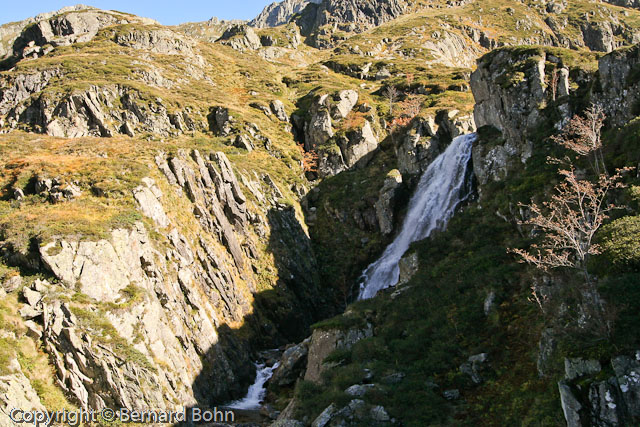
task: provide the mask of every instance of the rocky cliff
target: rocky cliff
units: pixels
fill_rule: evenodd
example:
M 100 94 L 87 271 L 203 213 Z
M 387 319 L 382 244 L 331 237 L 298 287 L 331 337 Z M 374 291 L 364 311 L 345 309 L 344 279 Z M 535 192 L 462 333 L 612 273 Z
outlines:
M 293 16 L 301 12 L 310 4 L 319 4 L 323 0 L 283 0 L 285 1 L 275 2 L 270 4 L 255 18 L 249 22 L 249 25 L 259 28 L 270 27 L 274 27 L 288 23 Z
M 487 126 L 499 131 L 503 138 L 489 145 L 479 145 L 474 148 L 474 171 L 481 184 L 504 179 L 508 173 L 522 166 L 532 154 L 533 142 L 537 135 L 561 129 L 574 113 L 573 99 L 589 90 L 595 79 L 592 67 L 584 67 L 566 52 L 533 48 L 529 49 L 499 49 L 481 58 L 476 71 L 472 74 L 470 84 L 476 103 L 474 111 L 475 122 L 478 127 Z
M 261 340 L 286 342 L 301 334 L 314 317 L 315 300 L 321 300 L 314 290 L 313 255 L 309 247 L 271 247 L 281 258 L 274 264 L 283 271 L 288 271 L 279 300 L 308 304 L 308 309 L 270 317 L 256 301 L 263 285 L 260 268 L 250 268 L 250 260 L 261 256 L 262 239 L 292 239 L 301 243 L 306 238 L 293 213 L 273 207 L 276 199 L 266 174 L 264 184 L 242 177 L 262 202 L 249 203 L 230 164 L 224 153 L 213 153 L 205 159 L 196 150 L 169 157 L 161 153 L 155 158 L 163 182 L 159 185 L 151 178 L 146 178 L 131 192 L 142 213 L 165 238 L 151 238 L 143 222 L 137 222 L 129 229 L 114 229 L 103 240 L 87 241 L 60 236 L 42 244 L 38 253 L 28 256 L 39 260 L 40 270 L 49 272 L 59 283 L 40 282 L 22 291 L 26 304 L 21 313 L 25 319 L 34 319 L 39 325 L 47 351 L 52 355 L 61 387 L 83 408 L 99 408 L 115 406 L 171 408 L 177 401 L 191 404 L 226 400 L 242 391 L 241 384 L 252 378 L 250 356 L 256 347 L 252 334 L 262 334 Z M 167 214 L 169 203 L 183 205 L 194 230 L 189 232 L 183 219 L 180 223 Z M 287 251 L 296 251 L 286 258 L 282 257 Z M 47 180 L 38 186 L 47 188 Z

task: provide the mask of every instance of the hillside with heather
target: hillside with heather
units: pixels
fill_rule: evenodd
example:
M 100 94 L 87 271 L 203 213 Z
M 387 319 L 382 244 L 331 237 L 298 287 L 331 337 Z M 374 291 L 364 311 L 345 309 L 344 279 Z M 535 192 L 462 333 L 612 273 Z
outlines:
M 567 425 L 572 426 L 625 426 L 640 423 L 640 6 L 636 1 L 542 0 L 286 0 L 269 5 L 253 21 L 210 19 L 170 27 L 129 13 L 77 5 L 0 26 L 0 426 L 16 425 L 10 411 L 87 410 L 178 411 L 184 408 L 226 408 L 235 412 L 235 424 L 285 426 Z

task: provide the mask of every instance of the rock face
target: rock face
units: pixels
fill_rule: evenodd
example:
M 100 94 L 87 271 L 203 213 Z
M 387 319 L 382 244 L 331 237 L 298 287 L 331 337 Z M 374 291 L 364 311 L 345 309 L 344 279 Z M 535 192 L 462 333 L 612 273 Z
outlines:
M 395 201 L 398 189 L 402 183 L 402 176 L 398 170 L 392 170 L 388 175 L 382 187 L 379 192 L 379 197 L 375 204 L 376 214 L 381 233 L 384 234 L 390 234 L 394 228 L 394 213 Z
M 194 394 L 205 390 L 192 390 L 192 384 L 203 362 L 201 356 L 216 348 L 220 340 L 216 327 L 223 322 L 241 318 L 249 308 L 247 299 L 239 289 L 224 289 L 224 277 L 213 272 L 205 255 L 201 260 L 175 228 L 170 235 L 174 248 L 173 262 L 166 263 L 163 256 L 154 249 L 144 228 L 140 223 L 135 230 L 114 230 L 110 239 L 96 242 L 80 242 L 58 241 L 42 248 L 42 259 L 56 276 L 69 283 L 78 283 L 81 291 L 95 300 L 116 304 L 121 303 L 124 289 L 144 295 L 126 310 L 108 313 L 106 320 L 117 330 L 126 345 L 107 341 L 107 347 L 99 346 L 90 332 L 101 315 L 90 312 L 73 313 L 59 302 L 45 309 L 45 337 L 50 353 L 56 355 L 58 376 L 83 407 L 97 408 L 115 403 L 131 404 L 133 408 L 154 405 L 164 407 L 173 397 L 194 403 Z M 237 382 L 246 374 L 233 358 L 246 357 L 239 354 L 230 357 L 221 352 L 214 356 L 217 374 Z M 231 391 L 226 384 L 209 384 L 220 397 Z M 219 282 L 215 294 L 203 287 L 206 279 Z M 166 365 L 160 376 L 152 356 Z M 169 392 L 168 397 L 158 393 L 160 385 Z M 113 345 L 124 345 L 123 352 L 116 352 Z M 98 384 L 92 378 L 105 378 L 106 382 Z M 134 336 L 141 337 L 140 343 L 133 346 Z M 73 358 L 63 357 L 70 350 Z M 123 363 L 128 367 L 124 372 L 120 367 Z M 58 253 L 51 255 L 55 246 Z
M 337 143 L 340 148 L 341 155 L 346 168 L 351 168 L 355 166 L 362 160 L 363 162 L 361 167 L 364 167 L 368 158 L 366 157 L 378 147 L 378 138 L 374 135 L 370 121 L 365 121 L 364 125 L 359 129 L 348 132 L 345 136 L 340 138 Z
M 446 148 L 453 138 L 460 135 L 476 131 L 474 119 L 471 115 L 462 114 L 457 110 L 442 110 L 436 117 L 416 118 L 396 145 L 395 150 L 398 161 L 398 168 L 403 176 L 417 176 L 422 173 L 435 158 Z
M 635 46 L 610 53 L 599 60 L 598 68 L 602 89 L 602 95 L 598 100 L 604 108 L 608 118 L 614 126 L 620 126 L 637 116 L 637 107 L 636 100 L 640 93 L 640 82 L 635 71 L 640 63 L 640 46 Z
M 126 46 L 134 49 L 171 55 L 177 55 L 194 56 L 194 50 L 193 52 L 194 41 L 178 34 L 175 32 L 167 29 L 147 28 L 142 29 L 134 29 L 123 32 L 118 32 L 114 37 L 114 42 L 122 46 Z
M 616 48 L 619 47 L 615 39 L 613 30 L 610 22 L 589 22 L 582 25 L 582 32 L 585 45 L 591 49 L 591 50 L 603 52 L 610 52 Z
M 45 55 L 58 46 L 64 46 L 80 42 L 87 42 L 94 38 L 99 30 L 108 26 L 138 22 L 146 24 L 152 24 L 157 23 L 151 19 L 141 18 L 130 15 L 80 6 L 69 10 L 63 9 L 66 13 L 47 14 L 36 17 L 35 22 L 31 25 L 26 26 L 22 32 L 13 43 L 10 66 L 21 59 L 26 58 L 35 58 Z
M 364 167 L 378 147 L 379 142 L 371 123 L 375 116 L 371 115 L 360 124 L 339 134 L 334 129 L 334 125 L 340 124 L 354 109 L 358 101 L 358 93 L 353 90 L 343 90 L 331 96 L 324 94 L 316 98 L 310 109 L 310 119 L 304 123 L 301 133 L 304 137 L 304 146 L 306 151 L 312 151 L 318 153 L 318 176 L 322 178 L 335 175 L 345 170 L 355 167 Z
M 12 359 L 5 368 L 12 372 L 6 375 L 0 376 L 0 426 L 10 426 L 15 425 L 10 416 L 11 411 L 16 408 L 22 409 L 26 412 L 33 411 L 45 411 L 46 409 L 42 404 L 38 395 L 22 371 L 20 365 L 16 359 Z
M 481 55 L 482 51 L 477 45 L 470 43 L 468 39 L 459 34 L 447 31 L 439 32 L 433 34 L 434 38 L 424 42 L 423 47 L 431 51 L 433 55 L 436 59 L 433 60 L 434 63 L 442 64 L 453 67 L 463 67 L 472 68 L 476 59 Z
M 504 49 L 500 49 L 482 57 L 478 62 L 478 69 L 471 74 L 471 87 L 476 103 L 474 113 L 475 122 L 478 128 L 486 126 L 499 131 L 502 137 L 493 136 L 488 144 L 475 144 L 473 151 L 473 161 L 474 171 L 481 185 L 491 180 L 496 181 L 502 180 L 513 170 L 519 167 L 531 156 L 532 144 L 529 140 L 528 134 L 536 131 L 545 118 L 542 113 L 542 108 L 550 95 L 545 80 L 547 54 L 543 49 L 520 52 Z M 566 97 L 558 108 L 565 113 L 561 120 L 567 120 L 571 114 Z M 567 83 L 563 78 L 560 86 L 566 89 Z M 560 62 L 559 69 L 567 69 Z
M 166 228 L 169 224 L 169 220 L 161 203 L 162 193 L 153 180 L 149 178 L 145 178 L 143 181 L 143 185 L 136 188 L 133 192 L 135 200 L 137 201 L 143 214 L 153 220 L 161 228 Z
M 611 361 L 611 366 L 615 375 L 606 379 L 596 378 L 596 376 L 602 377 L 602 367 L 597 360 L 565 359 L 565 379 L 558 383 L 563 411 L 568 426 L 579 426 L 587 424 L 601 426 L 631 425 L 640 414 L 639 407 L 640 373 L 640 350 L 633 357 L 623 356 L 614 357 Z
M 408 4 L 403 0 L 374 0 L 363 2 L 356 0 L 325 0 L 317 5 L 312 5 L 305 9 L 299 21 L 304 35 L 311 35 L 310 42 L 316 48 L 328 48 L 333 47 L 337 39 L 324 37 L 336 29 L 349 32 L 360 32 L 387 22 L 403 14 L 407 10 Z
M 328 95 L 321 95 L 311 107 L 311 119 L 304 125 L 305 149 L 309 151 L 313 150 L 327 142 L 335 134 L 332 125 L 330 112 L 325 102 L 328 98 Z
M 244 24 L 240 24 L 229 28 L 223 34 L 218 41 L 235 49 L 242 52 L 246 51 L 257 50 L 262 47 L 260 39 L 252 28 Z
M 324 359 L 332 352 L 339 349 L 349 349 L 357 342 L 365 338 L 371 337 L 373 333 L 372 325 L 366 327 L 361 329 L 349 329 L 345 331 L 333 329 L 329 330 L 322 330 L 318 329 L 314 331 L 311 337 L 307 366 L 304 378 L 305 380 L 320 383 L 322 382 L 322 373 L 329 367 L 324 363 Z
M 19 75 L 9 83 L 11 89 L 0 93 L 0 114 L 5 114 L 10 124 L 24 123 L 36 131 L 59 137 L 73 137 L 94 136 L 109 137 L 119 133 L 131 136 L 136 132 L 149 132 L 166 136 L 196 129 L 195 123 L 186 112 L 169 113 L 159 97 L 155 102 L 143 101 L 137 91 L 117 85 L 101 87 L 93 86 L 83 91 L 52 98 L 43 94 L 38 94 L 51 78 L 59 74 L 58 70 L 47 70 L 37 74 L 27 75 Z M 121 101 L 119 108 L 114 105 L 117 100 Z
M 539 130 L 542 123 L 547 127 L 551 125 L 560 130 L 572 115 L 569 99 L 571 95 L 569 78 L 570 70 L 560 59 L 546 53 L 544 49 L 519 52 L 500 49 L 478 59 L 478 67 L 471 77 L 471 88 L 476 102 L 474 114 L 477 127 L 489 126 L 499 131 L 502 136 L 492 137 L 489 144 L 475 144 L 473 151 L 474 171 L 481 185 L 491 180 L 501 180 L 530 157 L 532 148 L 528 135 Z M 635 100 L 640 94 L 640 83 L 634 71 L 640 63 L 640 47 L 635 46 L 615 51 L 600 58 L 598 64 L 600 90 L 594 92 L 592 101 L 602 106 L 607 117 L 613 126 L 621 126 L 637 116 L 637 107 Z M 544 116 L 543 108 L 551 99 L 551 93 L 545 81 L 548 77 L 547 62 L 555 62 L 559 75 L 556 96 L 557 111 L 560 117 L 550 118 Z M 586 88 L 595 77 L 584 74 L 579 80 L 570 83 Z
M 132 192 L 142 214 L 150 219 L 148 226 L 160 232 L 152 234 L 141 221 L 128 228 L 113 229 L 106 237 L 90 240 L 79 237 L 56 237 L 37 248 L 41 266 L 61 282 L 55 285 L 38 281 L 22 291 L 23 305 L 18 312 L 27 320 L 28 335 L 42 340 L 52 359 L 60 385 L 73 402 L 83 408 L 123 407 L 136 408 L 174 408 L 177 401 L 182 405 L 208 404 L 238 397 L 253 378 L 250 358 L 255 346 L 296 341 L 302 338 L 320 311 L 313 301 L 323 301 L 317 291 L 315 258 L 305 234 L 292 209 L 280 207 L 277 202 L 283 195 L 270 177 L 255 175 L 256 181 L 244 176 L 240 179 L 227 157 L 221 151 L 202 155 L 198 150 L 180 151 L 171 157 L 159 152 L 155 159 L 160 173 L 145 179 Z M 250 267 L 253 260 L 266 256 L 261 252 L 269 239 L 273 240 L 268 246 L 275 259 L 273 264 L 283 276 L 271 285 L 278 287 L 277 303 L 258 292 L 259 269 Z M 287 352 L 288 358 L 279 375 L 284 385 L 296 380 L 305 364 L 306 349 L 305 345 Z M 35 183 L 36 191 L 46 191 L 54 185 L 53 180 L 40 176 Z M 251 203 L 244 192 L 250 190 L 257 201 Z M 2 289 L 16 290 L 13 282 L 4 284 Z M 176 204 L 181 207 L 179 220 L 176 216 Z
M 478 128 L 485 126 L 492 126 L 502 133 L 510 147 L 517 151 L 524 143 L 527 131 L 535 128 L 541 119 L 538 107 L 544 98 L 546 89 L 545 80 L 545 55 L 539 56 L 532 54 L 526 54 L 522 57 L 509 50 L 498 50 L 478 60 L 478 67 L 471 77 L 471 87 L 476 103 L 474 112 L 475 122 Z M 507 67 L 524 63 L 521 74 L 515 73 L 511 76 L 505 76 Z
M 257 28 L 274 27 L 288 23 L 292 17 L 294 15 L 300 12 L 311 3 L 318 4 L 323 0 L 282 0 L 284 1 L 275 2 L 265 7 L 261 13 L 255 18 L 249 22 L 249 25 Z

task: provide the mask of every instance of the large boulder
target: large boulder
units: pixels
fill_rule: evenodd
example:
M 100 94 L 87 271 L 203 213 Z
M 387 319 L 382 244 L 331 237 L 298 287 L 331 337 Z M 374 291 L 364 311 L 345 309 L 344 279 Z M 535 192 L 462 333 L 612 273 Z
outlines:
M 260 49 L 262 46 L 260 39 L 252 28 L 243 24 L 239 24 L 228 28 L 218 40 L 222 44 L 230 46 L 232 48 L 241 52 L 250 51 L 254 51 Z
M 358 92 L 354 90 L 343 90 L 338 93 L 334 98 L 335 103 L 332 107 L 332 118 L 339 119 L 346 118 L 353 108 L 357 103 L 359 98 Z
M 328 95 L 322 95 L 315 100 L 310 110 L 310 120 L 304 125 L 305 149 L 308 151 L 316 150 L 320 146 L 327 142 L 330 138 L 334 136 L 334 131 L 332 127 L 331 117 L 329 109 L 327 106 Z
M 341 152 L 343 160 L 347 168 L 351 168 L 357 165 L 360 168 L 365 167 L 372 154 L 377 148 L 379 143 L 377 138 L 373 131 L 370 121 L 365 121 L 363 126 L 346 133 L 345 137 L 340 138 L 337 142 Z
M 394 223 L 394 212 L 395 202 L 398 190 L 402 183 L 402 176 L 398 170 L 392 170 L 387 176 L 382 187 L 379 192 L 379 197 L 375 204 L 376 215 L 381 233 L 387 235 L 393 231 Z
M 358 100 L 358 93 L 353 90 L 344 90 L 332 95 L 324 94 L 315 98 L 309 110 L 309 119 L 303 124 L 304 146 L 306 151 L 317 153 L 318 157 L 317 173 L 322 178 L 335 175 L 345 170 L 355 167 L 365 167 L 375 151 L 380 143 L 371 123 L 374 116 L 370 116 L 356 126 L 343 130 L 339 133 L 334 129 L 334 125 L 338 126 L 354 109 Z
M 289 346 L 283 353 L 278 366 L 274 371 L 269 383 L 279 386 L 287 386 L 295 383 L 306 365 L 306 360 L 308 352 L 309 341 L 307 340 L 299 344 Z
M 143 185 L 136 187 L 133 191 L 134 198 L 138 203 L 143 214 L 151 219 L 161 228 L 166 228 L 169 224 L 169 220 L 161 203 L 162 193 L 155 183 L 154 179 L 148 178 L 142 179 Z
M 323 382 L 322 375 L 329 367 L 324 361 L 333 351 L 352 348 L 354 344 L 363 339 L 373 336 L 373 329 L 370 324 L 363 328 L 351 328 L 346 330 L 332 329 L 327 330 L 319 329 L 314 330 L 309 347 L 308 361 L 304 379 L 312 382 L 319 383 Z

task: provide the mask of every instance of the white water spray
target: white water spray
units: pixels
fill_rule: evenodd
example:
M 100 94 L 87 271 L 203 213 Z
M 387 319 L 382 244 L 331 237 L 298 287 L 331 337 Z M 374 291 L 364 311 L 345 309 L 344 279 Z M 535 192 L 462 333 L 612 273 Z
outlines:
M 279 363 L 275 363 L 272 367 L 268 367 L 264 364 L 256 364 L 256 368 L 257 370 L 255 382 L 249 387 L 247 395 L 243 399 L 237 400 L 225 406 L 232 409 L 249 410 L 255 410 L 260 409 L 261 405 L 264 400 L 266 393 L 265 383 L 272 377 L 274 371 L 279 365 Z
M 362 282 L 358 300 L 372 298 L 379 290 L 395 285 L 399 278 L 399 268 L 398 263 L 412 242 L 427 238 L 435 230 L 444 229 L 459 203 L 468 197 L 468 192 L 465 187 L 466 182 L 467 166 L 470 160 L 472 144 L 478 136 L 474 133 L 456 137 L 451 143 L 449 147 L 432 162 L 422 176 L 417 186 L 415 193 L 409 203 L 408 211 L 400 232 L 393 241 L 385 250 L 379 259 L 368 266 L 361 276 Z

